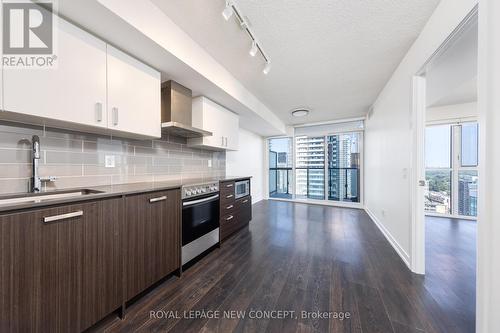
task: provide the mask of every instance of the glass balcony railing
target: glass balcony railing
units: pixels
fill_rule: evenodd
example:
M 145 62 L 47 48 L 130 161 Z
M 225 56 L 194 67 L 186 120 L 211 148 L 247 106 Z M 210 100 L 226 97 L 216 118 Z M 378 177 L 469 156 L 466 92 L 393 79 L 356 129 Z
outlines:
M 328 200 L 350 202 L 360 202 L 360 175 L 359 168 L 328 168 L 328 175 L 329 179 L 328 186 Z
M 292 192 L 290 186 L 292 179 L 293 174 L 292 172 L 292 168 L 280 168 L 269 168 L 269 194 L 271 198 L 277 198 L 292 199 Z
M 324 183 L 325 185 L 324 168 L 322 167 L 297 167 L 296 170 L 296 194 L 297 198 L 308 199 L 325 200 L 325 194 Z

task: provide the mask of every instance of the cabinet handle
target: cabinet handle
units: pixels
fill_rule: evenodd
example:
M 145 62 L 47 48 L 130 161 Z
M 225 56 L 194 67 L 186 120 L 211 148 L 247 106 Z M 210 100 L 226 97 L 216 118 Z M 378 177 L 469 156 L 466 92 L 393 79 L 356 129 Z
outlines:
M 112 109 L 113 119 L 113 125 L 116 126 L 117 126 L 119 122 L 119 118 L 118 109 L 117 107 L 113 107 Z
M 234 186 L 234 184 L 229 184 L 225 186 L 228 188 L 230 188 Z
M 226 136 L 225 139 L 225 147 L 227 147 L 228 138 Z
M 241 203 L 247 203 L 248 202 L 248 198 L 247 200 L 245 200 Z
M 227 217 L 226 220 L 227 221 L 229 221 L 233 219 L 234 217 L 235 216 L 231 215 Z
M 102 122 L 102 103 L 98 102 L 95 104 L 96 120 L 98 122 Z
M 233 195 L 231 194 L 229 195 L 227 195 L 226 198 L 228 199 L 233 197 Z
M 221 140 L 221 145 L 223 148 L 224 144 L 224 138 L 222 135 Z
M 153 198 L 149 199 L 149 202 L 152 203 L 163 201 L 165 201 L 167 198 L 167 196 L 160 196 L 162 197 Z
M 225 208 L 227 209 L 231 209 L 235 206 L 232 205 L 230 205 Z
M 46 223 L 63 220 L 81 216 L 83 216 L 83 211 L 77 211 L 75 212 L 64 214 L 54 216 L 44 217 L 43 222 Z

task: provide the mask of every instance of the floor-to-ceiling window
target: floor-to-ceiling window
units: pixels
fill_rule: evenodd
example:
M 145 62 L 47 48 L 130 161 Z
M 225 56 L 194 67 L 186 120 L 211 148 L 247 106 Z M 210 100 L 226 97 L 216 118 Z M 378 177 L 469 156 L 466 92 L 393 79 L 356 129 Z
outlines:
M 456 130 L 460 132 L 456 142 L 460 144 L 460 149 L 459 158 L 457 159 L 458 179 L 458 197 L 457 201 L 458 215 L 467 216 L 477 216 L 478 173 L 477 169 L 478 165 L 478 123 L 465 123 L 460 125 Z
M 425 211 L 443 214 L 451 214 L 451 194 L 452 172 L 451 153 L 452 131 L 451 125 L 442 125 L 430 126 L 426 128 L 425 139 L 425 152 L 426 174 L 426 180 L 428 184 L 428 190 L 425 199 Z
M 356 121 L 347 123 L 320 125 L 296 128 L 294 137 L 269 139 L 269 198 L 312 200 L 327 202 L 344 202 L 357 204 L 361 202 L 362 180 L 361 164 L 362 159 L 363 121 Z
M 293 164 L 293 138 L 273 138 L 269 140 L 269 158 L 268 156 L 269 164 L 269 196 L 272 198 L 278 198 L 291 199 L 293 194 L 292 184 L 293 180 L 293 174 L 292 170 Z
M 361 133 L 357 132 L 332 135 L 327 136 L 328 166 L 328 200 L 352 202 L 360 202 L 360 149 Z
M 324 200 L 325 196 L 325 137 L 321 136 L 315 137 L 299 136 L 295 138 L 296 166 L 295 165 L 296 173 L 296 197 L 300 199 L 311 199 Z
M 476 122 L 469 122 L 460 124 L 433 125 L 426 128 L 425 160 L 426 164 L 426 178 L 428 185 L 428 189 L 425 195 L 425 206 L 426 212 L 431 213 L 456 216 L 466 216 L 473 217 L 477 216 L 477 192 L 478 142 L 478 126 Z

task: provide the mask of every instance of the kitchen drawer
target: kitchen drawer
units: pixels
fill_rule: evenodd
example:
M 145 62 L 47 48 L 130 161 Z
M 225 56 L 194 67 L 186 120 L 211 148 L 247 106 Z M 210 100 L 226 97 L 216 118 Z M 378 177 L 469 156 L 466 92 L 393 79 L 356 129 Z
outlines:
M 229 220 L 227 218 L 222 221 L 224 222 L 221 222 L 220 231 L 220 236 L 222 241 L 243 227 L 247 225 L 247 223 L 238 219 L 238 214 L 234 214 L 236 215 L 230 215 L 234 217 L 233 218 Z
M 251 221 L 252 217 L 251 197 L 247 197 L 247 199 L 246 200 L 242 200 L 242 202 L 239 206 L 235 215 L 239 222 L 243 224 L 247 224 Z
M 232 214 L 227 214 L 221 217 L 220 220 L 220 225 L 223 226 L 230 224 L 234 224 L 236 217 L 237 219 L 237 214 L 235 213 L 230 213 Z
M 252 201 L 251 200 L 251 196 L 247 196 L 236 200 L 234 204 L 236 210 L 240 211 L 241 210 L 251 210 Z
M 220 185 L 220 193 L 222 197 L 222 195 L 233 194 L 234 196 L 235 192 L 235 182 L 233 181 L 229 181 L 231 182 L 221 182 Z
M 221 193 L 220 196 L 220 203 L 221 207 L 228 206 L 226 205 L 234 204 L 235 200 L 235 198 L 234 193 Z
M 230 214 L 234 214 L 234 213 L 236 210 L 236 202 L 231 202 L 220 206 L 220 216 L 224 216 Z

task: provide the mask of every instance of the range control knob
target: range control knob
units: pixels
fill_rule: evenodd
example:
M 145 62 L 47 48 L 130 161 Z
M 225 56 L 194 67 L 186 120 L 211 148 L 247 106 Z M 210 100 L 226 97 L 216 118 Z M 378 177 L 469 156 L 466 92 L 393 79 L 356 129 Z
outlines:
M 185 192 L 186 196 L 190 196 L 192 194 L 191 190 L 186 190 Z
M 207 192 L 207 189 L 206 188 L 202 188 L 201 191 L 203 193 Z
M 202 192 L 201 189 L 202 188 L 197 188 L 196 192 L 199 194 Z

